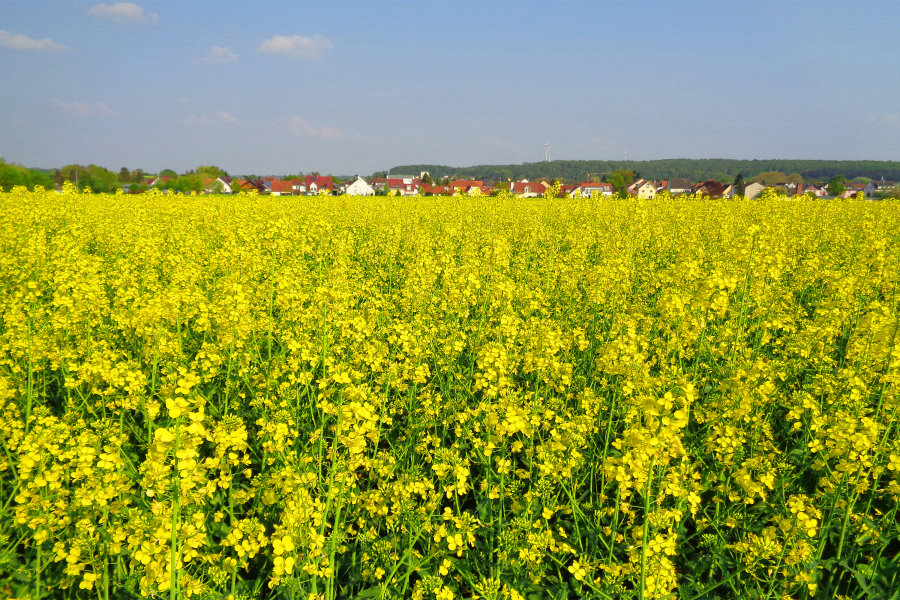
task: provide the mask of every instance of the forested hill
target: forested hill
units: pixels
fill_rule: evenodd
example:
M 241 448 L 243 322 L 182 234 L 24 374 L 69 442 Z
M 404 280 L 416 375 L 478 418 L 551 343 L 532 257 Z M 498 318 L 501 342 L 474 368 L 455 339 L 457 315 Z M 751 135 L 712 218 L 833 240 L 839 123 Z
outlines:
M 495 180 L 553 178 L 564 180 L 584 180 L 609 174 L 618 169 L 631 170 L 646 179 L 686 178 L 696 181 L 715 179 L 731 182 L 739 172 L 747 181 L 760 173 L 778 171 L 788 174 L 798 173 L 806 179 L 821 179 L 826 180 L 835 175 L 843 175 L 850 179 L 857 177 L 866 177 L 878 180 L 900 181 L 900 161 L 849 161 L 770 159 L 752 160 L 717 159 L 663 159 L 646 161 L 609 161 L 563 160 L 505 165 L 481 165 L 466 167 L 453 167 L 442 165 L 402 165 L 391 168 L 389 173 L 416 175 L 426 170 L 433 179 L 451 177 Z

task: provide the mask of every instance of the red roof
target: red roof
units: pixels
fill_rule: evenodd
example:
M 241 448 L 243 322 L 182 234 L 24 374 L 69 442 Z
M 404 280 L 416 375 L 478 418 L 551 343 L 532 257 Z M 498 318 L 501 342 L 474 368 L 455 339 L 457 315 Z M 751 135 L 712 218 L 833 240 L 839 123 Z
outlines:
M 511 189 L 510 191 L 514 194 L 519 194 L 532 193 L 543 194 L 548 186 L 543 181 L 529 182 L 521 182 L 517 181 L 512 183 Z M 527 187 L 529 191 L 525 191 Z
M 467 189 L 475 187 L 479 188 L 483 188 L 483 181 L 477 180 L 455 180 L 449 185 L 453 189 Z
M 314 183 L 318 189 L 326 189 L 330 191 L 334 189 L 334 182 L 332 176 L 321 176 L 315 177 L 307 174 L 305 181 L 308 189 Z
M 271 182 L 271 188 L 270 188 L 272 192 L 287 193 L 291 193 L 295 184 L 299 183 L 299 180 L 277 180 L 277 179 Z

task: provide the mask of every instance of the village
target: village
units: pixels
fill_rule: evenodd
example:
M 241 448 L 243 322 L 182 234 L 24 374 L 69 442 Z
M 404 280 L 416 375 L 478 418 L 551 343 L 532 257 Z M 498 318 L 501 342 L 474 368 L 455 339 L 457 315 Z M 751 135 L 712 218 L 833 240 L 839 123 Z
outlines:
M 664 192 L 671 196 L 699 194 L 712 198 L 730 198 L 736 196 L 752 199 L 759 197 L 767 188 L 788 196 L 809 195 L 820 198 L 832 197 L 849 198 L 861 194 L 870 199 L 886 189 L 889 185 L 873 182 L 843 182 L 844 190 L 838 194 L 831 194 L 827 185 L 822 185 L 787 182 L 774 185 L 765 185 L 759 182 L 746 183 L 741 191 L 739 184 L 727 184 L 711 179 L 700 182 L 693 182 L 685 178 L 674 178 L 655 181 L 638 178 L 626 186 L 620 195 L 611 182 L 560 182 L 547 179 L 491 182 L 486 180 L 448 179 L 439 183 L 432 183 L 426 171 L 417 176 L 403 175 L 364 178 L 358 175 L 342 181 L 332 176 L 308 175 L 301 178 L 282 178 L 271 176 L 258 178 L 206 177 L 203 182 L 204 192 L 228 194 L 249 191 L 275 196 L 304 196 L 320 194 L 366 196 L 386 195 L 401 196 L 432 196 L 462 194 L 471 195 L 494 195 L 507 194 L 520 198 L 542 197 L 553 193 L 553 187 L 557 186 L 556 196 L 569 198 L 627 196 L 642 199 L 651 199 Z M 156 177 L 147 181 L 149 187 L 166 187 L 168 177 Z

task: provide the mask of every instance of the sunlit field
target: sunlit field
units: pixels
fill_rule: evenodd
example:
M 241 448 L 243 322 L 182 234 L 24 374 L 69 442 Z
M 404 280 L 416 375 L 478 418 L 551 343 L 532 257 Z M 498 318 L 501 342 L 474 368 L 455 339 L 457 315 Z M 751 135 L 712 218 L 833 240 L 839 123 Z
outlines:
M 900 442 L 897 420 L 900 403 L 900 201 L 589 199 L 287 197 L 77 194 L 70 186 L 62 193 L 18 190 L 0 195 L 0 595 L 27 598 L 439 599 L 646 598 L 889 598 L 900 589 Z

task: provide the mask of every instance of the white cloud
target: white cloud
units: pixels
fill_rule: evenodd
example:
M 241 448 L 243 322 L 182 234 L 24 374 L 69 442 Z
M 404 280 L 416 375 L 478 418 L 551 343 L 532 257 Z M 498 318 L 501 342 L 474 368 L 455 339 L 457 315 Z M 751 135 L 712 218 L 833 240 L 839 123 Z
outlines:
M 94 116 L 115 117 L 121 116 L 104 103 L 96 103 L 90 104 L 66 102 L 57 98 L 52 98 L 51 103 L 54 107 L 78 117 L 90 117 Z
M 19 50 L 52 51 L 64 51 L 70 48 L 54 42 L 49 38 L 45 38 L 38 40 L 19 34 L 13 34 L 4 30 L 0 30 L 0 46 L 12 49 Z
M 114 4 L 99 4 L 92 6 L 89 10 L 90 15 L 120 23 L 136 22 L 145 23 L 154 23 L 159 19 L 156 13 L 145 12 L 143 8 L 136 4 L 129 2 L 121 2 Z
M 226 47 L 214 46 L 209 50 L 205 56 L 194 60 L 194 62 L 204 64 L 213 64 L 218 65 L 236 62 L 239 60 L 239 56 L 228 48 Z
M 223 110 L 220 110 L 214 113 L 202 115 L 189 115 L 181 120 L 182 125 L 189 127 L 206 127 L 223 125 L 227 125 L 241 127 L 242 125 L 241 121 L 229 113 Z
M 315 126 L 310 124 L 303 118 L 299 116 L 291 116 L 288 121 L 288 128 L 291 133 L 298 137 L 305 138 L 330 139 L 339 139 L 343 137 L 341 132 L 330 127 L 324 126 Z
M 277 35 L 268 39 L 260 46 L 259 51 L 267 53 L 282 54 L 311 60 L 318 59 L 326 51 L 332 48 L 332 42 L 319 34 L 312 37 L 296 36 L 285 36 Z

